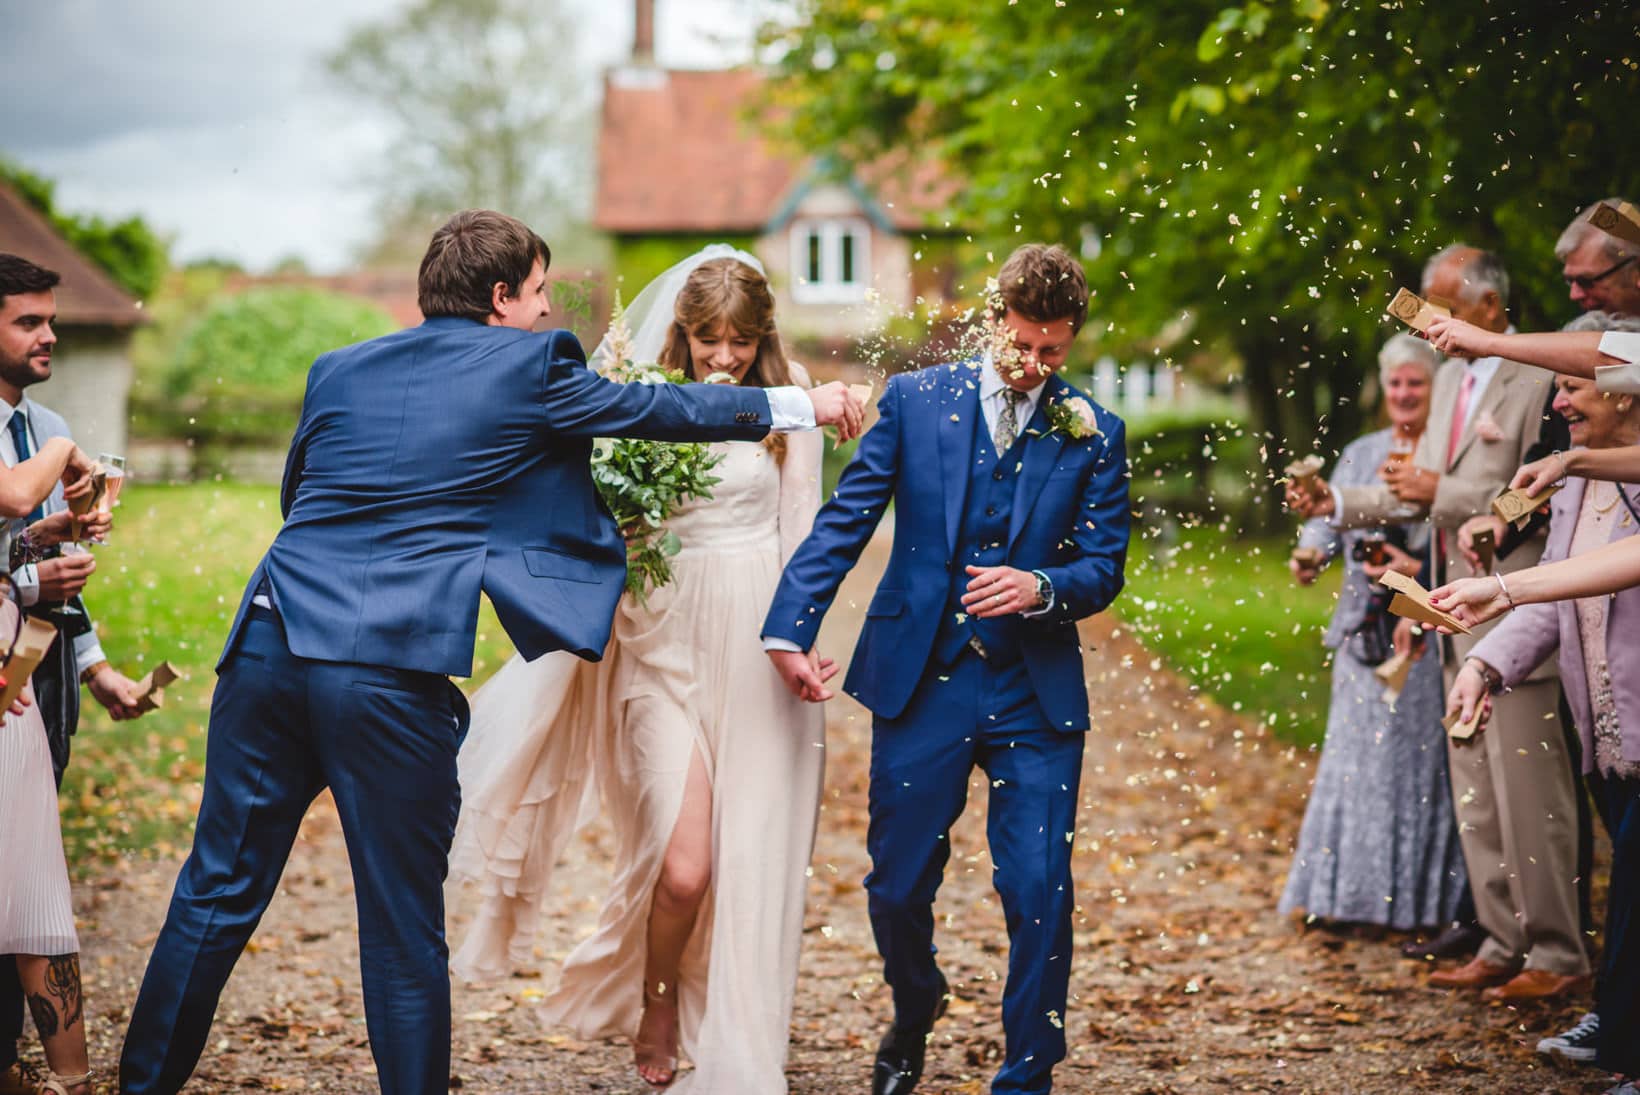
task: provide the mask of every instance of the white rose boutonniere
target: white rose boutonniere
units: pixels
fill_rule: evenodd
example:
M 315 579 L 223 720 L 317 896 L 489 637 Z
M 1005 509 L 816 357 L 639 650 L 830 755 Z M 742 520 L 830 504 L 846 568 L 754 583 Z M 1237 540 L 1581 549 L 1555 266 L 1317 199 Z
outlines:
M 1046 416 L 1050 426 L 1049 433 L 1058 432 L 1073 440 L 1079 440 L 1100 435 L 1092 405 L 1083 397 L 1076 396 L 1065 399 L 1055 400 L 1046 408 Z

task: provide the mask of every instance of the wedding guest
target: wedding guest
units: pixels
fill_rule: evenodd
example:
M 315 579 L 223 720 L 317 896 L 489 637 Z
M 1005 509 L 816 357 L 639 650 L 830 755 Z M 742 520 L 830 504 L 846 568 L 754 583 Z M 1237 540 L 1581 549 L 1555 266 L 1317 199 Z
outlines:
M 1640 696 L 1633 683 L 1640 675 L 1640 588 L 1630 588 L 1616 595 L 1525 605 L 1473 647 L 1455 680 L 1447 706 L 1467 718 L 1486 695 L 1516 686 L 1537 664 L 1558 653 L 1561 675 L 1582 743 L 1583 770 L 1612 840 L 1613 855 L 1604 946 L 1596 986 L 1596 1009 L 1566 1033 L 1539 1042 L 1539 1050 L 1630 1076 L 1640 1075 L 1640 934 L 1633 921 L 1640 908 Z M 1640 533 L 1640 494 L 1635 488 L 1571 476 L 1550 503 L 1553 513 L 1544 561 L 1579 559 L 1598 546 L 1628 541 Z M 1597 450 L 1640 444 L 1640 412 L 1635 397 L 1602 395 L 1590 380 L 1562 376 L 1557 381 L 1556 409 L 1569 420 L 1574 446 Z
M 1582 210 L 1563 231 L 1555 246 L 1555 257 L 1561 261 L 1570 299 L 1586 312 L 1597 311 L 1640 316 L 1640 246 L 1596 227 L 1586 219 L 1599 201 Z M 1618 208 L 1628 203 L 1623 197 L 1610 197 L 1603 203 Z
M 31 703 L 7 711 L 0 727 L 0 953 L 9 972 L 5 1006 L 14 1008 L 24 992 L 44 1049 L 48 1072 L 37 1088 L 16 1062 L 16 1041 L 21 1032 L 20 1016 L 0 1046 L 6 1057 L 0 1087 L 65 1095 L 88 1095 L 91 1091 L 77 938 L 61 838 L 50 743 L 38 707 Z M 0 257 L 0 367 L 50 358 L 55 316 L 54 274 Z M 61 483 L 75 498 L 89 491 L 91 463 L 67 437 L 52 437 L 30 457 L 0 470 L 0 517 L 7 519 L 0 535 L 0 557 L 9 557 L 11 536 L 25 518 Z M 21 623 L 11 595 L 0 597 L 0 636 L 15 636 Z
M 586 1038 L 625 1037 L 633 1042 L 638 1073 L 653 1086 L 710 1093 L 785 1091 L 784 1067 L 801 939 L 806 871 L 817 822 L 823 755 L 823 710 L 789 694 L 761 651 L 757 633 L 783 565 L 807 533 L 819 502 L 820 434 L 720 443 L 712 497 L 685 502 L 665 523 L 681 542 L 669 583 L 640 599 L 623 597 L 605 660 L 594 665 L 562 653 L 527 662 L 517 655 L 475 695 L 472 728 L 458 758 L 464 803 L 452 854 L 452 872 L 477 883 L 485 899 L 451 966 L 466 979 L 499 978 L 528 963 L 554 864 L 576 823 L 585 779 L 596 783 L 617 836 L 614 878 L 595 932 L 575 946 L 542 1010 L 543 1019 Z M 706 248 L 656 279 L 626 310 L 632 361 L 654 361 L 700 382 L 719 374 L 745 386 L 808 385 L 804 370 L 787 360 L 775 323 L 774 299 L 757 258 L 720 244 Z M 627 339 L 613 331 L 592 357 L 599 364 Z M 696 1067 L 678 1076 L 679 1049 Z
M 1437 970 L 1429 980 L 1434 986 L 1471 989 L 1500 988 L 1506 1000 L 1553 995 L 1576 989 L 1589 972 L 1578 915 L 1576 807 L 1566 740 L 1559 719 L 1559 687 L 1551 666 L 1545 664 L 1497 703 L 1492 730 L 1477 743 L 1447 742 L 1453 801 L 1478 919 L 1487 936 L 1473 960 L 1457 969 Z M 1289 501 L 1302 515 L 1330 515 L 1341 528 L 1405 521 L 1407 505 L 1434 526 L 1434 581 L 1475 573 L 1457 549 L 1456 533 L 1471 516 L 1484 513 L 1540 435 L 1540 421 L 1552 374 L 1506 359 L 1484 356 L 1443 368 L 1436 378 L 1429 426 L 1411 463 L 1385 471 L 1386 485 L 1321 490 L 1313 495 L 1289 488 Z M 1494 255 L 1470 247 L 1452 246 L 1437 254 L 1424 268 L 1423 292 L 1451 303 L 1453 314 L 1489 331 L 1507 331 L 1508 274 Z M 1448 686 L 1480 632 L 1439 641 L 1438 646 Z M 1541 538 L 1522 545 L 1497 566 L 1504 574 L 1533 565 L 1541 553 Z
M 1444 927 L 1453 921 L 1466 877 L 1451 804 L 1443 729 L 1441 674 L 1435 657 L 1413 662 L 1393 708 L 1383 701 L 1385 686 L 1373 670 L 1392 655 L 1393 618 L 1388 614 L 1388 592 L 1372 583 L 1389 569 L 1422 578 L 1430 531 L 1425 521 L 1381 528 L 1340 530 L 1318 517 L 1304 525 L 1299 548 L 1322 553 L 1295 552 L 1290 566 L 1301 585 L 1313 582 L 1321 566 L 1341 557 L 1346 574 L 1324 642 L 1334 653 L 1326 735 L 1294 857 L 1278 909 L 1284 914 L 1298 909 L 1327 924 L 1365 924 L 1403 930 Z M 1393 449 L 1410 455 L 1426 427 L 1437 358 L 1429 343 L 1407 334 L 1391 336 L 1379 354 L 1379 375 L 1390 426 L 1355 440 L 1341 452 L 1332 482 L 1337 488 L 1373 484 Z
M 79 993 L 78 953 L 57 818 L 53 743 L 36 704 L 19 716 L 9 715 L 0 731 L 0 881 L 0 963 L 0 1092 L 37 1089 L 16 1060 L 25 993 L 34 1009 L 36 1030 L 57 1032 L 45 1038 L 48 1064 L 56 1075 L 57 1089 L 90 1090 L 74 1076 L 88 1071 Z M 0 397 L 20 375 L 49 371 L 54 335 L 56 274 L 14 255 L 0 254 Z M 54 491 L 66 465 L 89 471 L 89 462 L 66 436 L 52 435 L 19 459 L 6 459 L 0 475 L 0 512 L 8 518 L 3 559 L 10 556 L 11 534 Z M 7 597 L 0 616 L 0 635 L 14 635 L 19 625 L 16 608 Z M 62 989 L 61 995 L 40 995 L 46 977 Z M 44 794 L 37 778 L 44 765 Z M 89 481 L 75 489 L 76 496 L 89 488 Z
M 893 1020 L 877 1046 L 873 1095 L 907 1095 L 919 1084 L 931 1030 L 949 1003 L 949 986 L 936 961 L 934 901 L 950 851 L 948 831 L 964 810 L 976 767 L 990 780 L 988 834 L 993 876 L 1009 934 L 1007 979 L 1001 996 L 1005 1046 L 991 1090 L 999 1095 L 1049 1092 L 1053 1068 L 1065 1055 L 1074 902 L 1071 857 L 1084 739 L 1092 723 L 1076 622 L 1103 610 L 1121 590 L 1130 526 L 1124 423 L 1056 376 L 1086 318 L 1089 295 L 1082 266 L 1062 247 L 1026 243 L 1005 260 L 984 311 L 990 351 L 964 361 L 892 376 L 878 404 L 880 414 L 783 575 L 762 631 L 769 655 L 795 694 L 827 696 L 811 660 L 821 621 L 891 503 L 895 513 L 890 559 L 869 605 L 844 688 L 873 713 L 867 842 L 873 866 L 865 881 L 871 922 L 893 1003 Z

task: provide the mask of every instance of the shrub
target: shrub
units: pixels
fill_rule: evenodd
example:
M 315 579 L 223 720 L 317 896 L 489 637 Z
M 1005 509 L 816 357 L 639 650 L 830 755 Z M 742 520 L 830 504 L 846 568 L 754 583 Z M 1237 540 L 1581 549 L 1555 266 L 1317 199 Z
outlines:
M 138 394 L 135 413 L 144 432 L 189 439 L 198 443 L 265 443 L 286 441 L 295 425 L 311 363 L 324 352 L 396 330 L 394 319 L 377 306 L 352 297 L 309 288 L 274 287 L 257 289 L 216 301 L 192 326 L 153 388 Z

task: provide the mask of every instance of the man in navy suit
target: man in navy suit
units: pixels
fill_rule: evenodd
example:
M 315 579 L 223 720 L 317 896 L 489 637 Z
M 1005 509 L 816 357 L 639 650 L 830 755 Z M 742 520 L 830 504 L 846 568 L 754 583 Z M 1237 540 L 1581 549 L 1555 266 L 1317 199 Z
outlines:
M 764 644 L 792 691 L 812 701 L 829 697 L 811 652 L 821 620 L 891 501 L 895 508 L 892 554 L 872 601 L 843 687 L 874 713 L 868 839 L 873 868 L 866 881 L 872 925 L 893 997 L 894 1020 L 876 1055 L 875 1095 L 907 1095 L 920 1079 L 927 1036 L 946 1004 L 947 986 L 934 961 L 932 904 L 949 852 L 947 832 L 964 808 L 970 772 L 978 764 L 991 780 L 988 839 L 1011 944 L 1003 1011 L 1007 1051 L 992 1092 L 1048 1093 L 1053 1065 L 1063 1058 L 1073 902 L 1070 868 L 1084 733 L 1091 725 L 1076 622 L 1105 608 L 1121 589 L 1130 522 L 1123 423 L 1055 376 L 1086 316 L 1088 295 L 1081 266 L 1062 248 L 1033 244 L 1018 249 L 1003 266 L 989 310 L 996 337 L 985 359 L 893 376 L 879 403 L 880 416 L 786 569 L 764 625 Z
M 775 429 L 837 424 L 844 437 L 857 431 L 863 410 L 839 383 L 815 389 L 612 384 L 590 372 L 575 336 L 560 330 L 531 333 L 548 310 L 547 247 L 526 225 L 496 212 L 458 213 L 434 235 L 419 272 L 421 326 L 322 355 L 312 368 L 282 487 L 283 527 L 249 581 L 218 667 L 196 835 L 131 1016 L 120 1067 L 122 1093 L 177 1092 L 205 1046 L 221 988 L 275 890 L 303 813 L 323 787 L 334 795 L 354 872 L 366 1017 L 381 1088 L 395 1095 L 444 1093 L 449 1081 L 450 1009 L 442 886 L 459 804 L 455 757 L 467 727 L 466 701 L 447 677 L 469 675 L 481 589 L 526 659 L 557 649 L 599 658 L 626 575 L 624 545 L 590 478 L 588 460 L 595 435 L 676 441 L 753 440 Z

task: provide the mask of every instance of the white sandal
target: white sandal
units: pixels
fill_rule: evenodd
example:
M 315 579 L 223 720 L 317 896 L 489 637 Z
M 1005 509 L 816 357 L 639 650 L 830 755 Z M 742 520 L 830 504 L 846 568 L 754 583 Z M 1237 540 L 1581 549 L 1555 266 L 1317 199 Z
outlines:
M 83 1074 L 72 1076 L 66 1076 L 54 1073 L 48 1069 L 38 1089 L 39 1095 L 70 1095 L 70 1088 L 90 1084 L 92 1075 L 89 1071 Z

